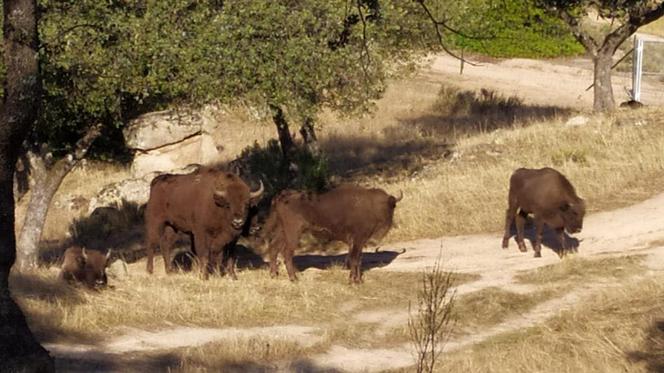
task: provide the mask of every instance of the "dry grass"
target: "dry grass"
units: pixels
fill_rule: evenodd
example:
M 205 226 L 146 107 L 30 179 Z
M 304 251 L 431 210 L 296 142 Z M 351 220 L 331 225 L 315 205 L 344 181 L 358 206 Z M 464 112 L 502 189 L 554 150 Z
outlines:
M 658 276 L 628 282 L 622 287 L 605 291 L 584 301 L 571 311 L 567 311 L 540 326 L 496 337 L 465 350 L 448 355 L 441 371 L 466 372 L 633 372 L 658 372 L 664 370 L 664 330 L 661 323 L 664 316 L 664 277 Z
M 588 259 L 576 257 L 567 257 L 559 263 L 524 272 L 515 276 L 515 280 L 522 283 L 542 285 L 553 284 L 557 287 L 567 284 L 580 284 L 596 280 L 602 278 L 608 278 L 614 280 L 627 278 L 642 273 L 648 269 L 643 264 L 645 257 L 644 255 L 634 255 L 630 256 L 610 257 L 598 259 Z
M 421 76 L 411 80 L 392 84 L 379 102 L 374 116 L 355 119 L 339 118 L 325 112 L 320 119 L 319 138 L 330 159 L 332 170 L 345 180 L 383 188 L 393 193 L 403 190 L 406 196 L 397 209 L 396 218 L 399 228 L 391 231 L 386 241 L 501 230 L 509 176 L 515 168 L 552 166 L 566 174 L 587 201 L 591 212 L 625 206 L 644 199 L 660 191 L 664 176 L 664 117 L 662 110 L 650 109 L 617 113 L 611 116 L 592 116 L 589 124 L 578 127 L 564 126 L 565 111 L 554 108 L 525 106 L 516 98 L 502 97 L 492 92 L 476 93 L 443 87 Z M 81 195 L 88 198 L 105 183 L 126 178 L 128 174 L 125 168 L 95 168 L 91 165 L 68 176 L 56 200 L 63 200 L 62 196 Z M 256 140 L 262 142 L 270 136 L 272 128 L 266 124 L 250 125 L 240 119 L 227 121 L 228 154 L 236 153 Z M 70 222 L 81 215 L 54 206 L 49 214 L 44 239 L 63 238 Z
M 637 31 L 641 32 L 660 36 L 664 36 L 664 19 L 660 19 L 658 20 L 653 22 L 641 28 Z
M 388 239 L 395 240 L 500 230 L 505 207 L 509 175 L 517 167 L 536 167 L 553 166 L 568 176 L 581 196 L 586 198 L 590 212 L 621 207 L 640 201 L 660 191 L 664 176 L 664 138 L 661 134 L 664 127 L 661 111 L 651 110 L 639 113 L 638 120 L 633 112 L 618 113 L 615 117 L 596 117 L 587 125 L 580 127 L 568 127 L 558 120 L 543 122 L 527 127 L 485 133 L 459 140 L 456 150 L 459 156 L 451 161 L 442 160 L 431 163 L 416 176 L 395 181 L 370 183 L 392 190 L 403 190 L 407 198 L 400 204 L 396 214 L 400 229 L 393 231 Z M 639 122 L 646 125 L 614 125 Z
M 174 324 L 210 327 L 232 327 L 265 326 L 282 324 L 323 325 L 333 332 L 336 327 L 344 328 L 349 318 L 364 310 L 384 308 L 407 310 L 408 303 L 414 295 L 412 290 L 419 280 L 417 273 L 396 273 L 381 271 L 370 271 L 365 274 L 365 283 L 361 286 L 348 286 L 348 272 L 337 267 L 325 271 L 309 270 L 302 273 L 300 282 L 292 284 L 284 276 L 276 280 L 270 278 L 267 270 L 250 270 L 239 272 L 239 282 L 216 276 L 205 282 L 199 279 L 197 273 L 185 273 L 168 276 L 156 274 L 152 276 L 146 275 L 143 262 L 130 266 L 131 276 L 125 281 L 111 281 L 115 288 L 101 292 L 91 292 L 80 289 L 73 289 L 56 281 L 57 270 L 40 270 L 27 274 L 15 274 L 12 281 L 13 290 L 30 319 L 35 333 L 44 341 L 60 339 L 65 336 L 78 340 L 93 340 L 98 337 L 117 334 L 114 330 L 121 326 L 156 329 Z M 471 275 L 459 275 L 457 281 L 464 282 L 476 277 Z
M 556 294 L 551 290 L 544 290 L 526 294 L 520 294 L 494 287 L 490 287 L 482 290 L 471 293 L 459 298 L 455 306 L 459 321 L 457 325 L 459 329 L 457 334 L 462 335 L 471 334 L 484 328 L 498 324 L 516 315 L 525 313 L 540 303 L 550 299 Z

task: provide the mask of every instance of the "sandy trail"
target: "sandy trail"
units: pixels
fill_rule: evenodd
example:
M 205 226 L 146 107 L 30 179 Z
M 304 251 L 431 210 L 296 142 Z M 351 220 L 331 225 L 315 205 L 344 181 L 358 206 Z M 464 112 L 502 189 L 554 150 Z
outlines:
M 593 89 L 586 90 L 593 82 L 593 66 L 591 60 L 584 58 L 544 60 L 520 59 L 499 60 L 488 62 L 479 62 L 478 66 L 465 65 L 463 74 L 459 74 L 460 61 L 447 55 L 437 55 L 433 60 L 430 67 L 424 74 L 430 77 L 432 81 L 455 85 L 466 90 L 490 89 L 507 96 L 516 96 L 522 99 L 524 103 L 534 105 L 566 107 L 589 111 L 593 104 Z M 647 105 L 664 105 L 663 84 L 647 76 L 642 83 L 642 102 Z M 631 89 L 631 72 L 619 72 L 614 70 L 612 74 L 612 84 L 616 102 L 618 103 L 629 100 L 627 91 Z
M 541 258 L 535 260 L 531 249 L 526 253 L 519 252 L 512 238 L 509 251 L 500 249 L 502 235 L 497 233 L 421 240 L 387 245 L 385 249 L 409 249 L 387 266 L 376 270 L 405 271 L 419 271 L 432 265 L 441 253 L 446 267 L 459 272 L 480 274 L 481 279 L 457 287 L 458 295 L 491 287 L 499 287 L 512 291 L 529 292 L 530 286 L 513 284 L 513 277 L 521 271 L 534 269 L 559 262 L 557 254 L 551 250 L 543 249 Z M 648 255 L 646 263 L 652 271 L 664 271 L 664 193 L 630 207 L 591 215 L 586 218 L 584 231 L 576 237 L 582 242 L 576 255 L 582 257 L 633 254 Z M 310 346 L 321 341 L 318 329 L 294 325 L 283 325 L 271 327 L 240 329 L 214 329 L 183 327 L 154 332 L 133 329 L 118 337 L 95 345 L 74 345 L 52 344 L 45 346 L 57 357 L 86 360 L 103 360 L 129 353 L 137 353 L 197 346 L 212 342 L 254 337 L 277 338 L 303 342 Z M 355 349 L 334 345 L 327 352 L 307 358 L 307 366 L 314 371 L 320 370 L 377 372 L 382 370 L 407 367 L 413 364 L 413 356 L 409 345 L 388 349 Z M 572 308 L 577 301 L 613 285 L 609 283 L 601 282 L 587 285 L 554 299 L 542 303 L 526 313 L 489 328 L 482 332 L 450 341 L 445 348 L 448 352 L 480 342 L 499 334 L 539 324 L 563 310 Z M 378 330 L 404 324 L 409 319 L 406 312 L 387 312 L 359 315 L 356 321 L 378 323 Z M 288 364 L 282 364 L 282 369 L 288 370 Z
M 549 105 L 587 109 L 592 106 L 592 91 L 584 91 L 592 81 L 592 66 L 589 60 L 541 61 L 518 59 L 484 63 L 478 67 L 465 66 L 464 75 L 459 75 L 459 62 L 449 56 L 437 56 L 424 74 L 437 82 L 452 82 L 465 89 L 489 88 L 505 95 L 518 95 L 526 104 Z M 446 269 L 467 273 L 481 274 L 480 280 L 460 285 L 457 290 L 459 295 L 493 286 L 516 292 L 525 293 L 532 291 L 532 286 L 515 284 L 512 277 L 519 272 L 558 263 L 560 259 L 552 250 L 543 249 L 542 258 L 534 260 L 531 245 L 527 253 L 518 252 L 513 238 L 507 251 L 500 248 L 502 232 L 486 234 L 426 239 L 385 245 L 384 249 L 397 251 L 407 247 L 406 253 L 398 256 L 388 265 L 376 270 L 399 271 L 419 271 L 432 265 L 440 253 Z M 123 355 L 170 350 L 186 346 L 197 346 L 216 341 L 225 341 L 252 337 L 279 338 L 316 344 L 320 339 L 318 329 L 294 325 L 283 325 L 265 328 L 231 329 L 215 329 L 180 327 L 154 332 L 127 330 L 125 334 L 94 345 L 75 345 L 51 344 L 46 347 L 57 357 L 79 360 L 101 360 L 116 359 Z M 583 257 L 640 253 L 648 255 L 647 264 L 654 271 L 664 270 L 664 242 L 664 193 L 631 207 L 589 215 L 586 219 L 583 232 L 575 237 L 581 241 L 577 255 Z M 334 346 L 323 354 L 309 357 L 305 371 L 379 371 L 390 368 L 408 367 L 413 364 L 413 356 L 409 346 L 387 349 L 354 349 L 341 346 Z M 607 287 L 601 283 L 578 289 L 561 297 L 544 302 L 527 313 L 494 326 L 481 333 L 448 342 L 448 350 L 459 349 L 499 334 L 542 323 L 561 310 L 573 307 L 578 300 Z M 376 322 L 378 331 L 407 323 L 408 312 L 377 312 L 359 316 L 356 322 Z M 617 102 L 625 100 L 624 87 L 630 87 L 629 75 L 616 73 L 613 80 Z M 664 104 L 663 96 L 643 100 L 647 104 Z M 98 371 L 129 371 L 116 366 Z M 289 365 L 285 363 L 274 369 L 289 370 Z

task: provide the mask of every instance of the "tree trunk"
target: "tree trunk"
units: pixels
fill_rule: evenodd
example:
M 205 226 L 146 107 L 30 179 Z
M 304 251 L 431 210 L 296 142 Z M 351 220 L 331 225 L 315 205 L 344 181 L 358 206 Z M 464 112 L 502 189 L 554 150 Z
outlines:
M 284 158 L 289 162 L 291 161 L 291 155 L 294 148 L 294 144 L 289 128 L 288 123 L 284 115 L 282 108 L 276 105 L 270 105 L 272 112 L 273 116 L 273 120 L 276 126 L 281 147 Z
M 594 105 L 593 107 L 595 112 L 602 112 L 615 110 L 615 103 L 611 81 L 612 51 L 600 49 L 597 54 L 593 56 L 594 70 Z
M 36 0 L 3 0 L 3 17 L 4 61 L 6 70 L 3 100 L 0 109 L 0 344 L 0 360 L 3 371 L 31 371 L 50 372 L 54 371 L 53 361 L 46 350 L 41 347 L 32 334 L 19 307 L 15 304 L 10 295 L 9 284 L 9 274 L 16 257 L 16 245 L 14 229 L 14 211 L 13 180 L 16 162 L 21 144 L 37 117 L 40 101 L 41 90 L 37 54 L 38 43 L 37 24 L 38 14 Z
M 50 205 L 54 196 L 66 175 L 72 170 L 85 155 L 95 139 L 100 135 L 100 125 L 95 125 L 90 128 L 83 138 L 79 140 L 72 153 L 59 160 L 53 165 L 49 167 L 48 155 L 43 152 L 39 155 L 32 152 L 26 152 L 30 165 L 35 184 L 32 189 L 30 199 L 26 213 L 24 223 L 18 241 L 17 265 L 21 269 L 25 269 L 38 266 L 39 245 Z
M 307 117 L 304 122 L 300 129 L 300 133 L 303 139 L 305 147 L 310 154 L 317 157 L 320 155 L 320 148 L 315 132 L 314 123 L 313 118 Z

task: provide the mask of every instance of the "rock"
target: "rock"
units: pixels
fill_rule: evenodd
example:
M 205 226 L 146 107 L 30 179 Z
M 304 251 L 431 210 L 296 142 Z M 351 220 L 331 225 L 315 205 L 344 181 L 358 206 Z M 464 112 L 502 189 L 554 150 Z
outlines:
M 645 105 L 644 104 L 638 101 L 632 100 L 630 100 L 628 101 L 623 102 L 619 105 L 621 109 L 622 108 L 638 109 L 643 107 Z
M 121 259 L 117 259 L 107 268 L 106 272 L 108 276 L 114 279 L 119 280 L 123 280 L 129 276 L 128 267 L 126 263 Z
M 88 214 L 90 214 L 98 208 L 112 206 L 119 206 L 127 202 L 134 203 L 140 205 L 147 203 L 149 196 L 150 184 L 154 177 L 158 176 L 161 172 L 153 172 L 138 178 L 124 180 L 120 182 L 107 185 L 94 197 L 88 202 Z M 197 164 L 192 164 L 188 166 L 169 171 L 169 173 L 178 174 L 184 174 L 194 172 L 199 165 Z
M 192 164 L 213 164 L 221 161 L 220 152 L 211 134 L 216 133 L 218 124 L 207 111 L 197 112 L 181 112 L 168 110 L 143 115 L 131 122 L 123 132 L 127 146 L 134 151 L 134 160 L 131 167 L 131 173 L 134 178 L 141 178 L 153 172 L 167 172 Z
M 569 118 L 565 124 L 567 126 L 573 127 L 586 125 L 591 120 L 587 117 L 582 115 L 579 115 Z
M 149 113 L 140 116 L 136 119 L 130 122 L 123 131 L 123 135 L 128 148 L 135 150 L 139 150 L 146 151 L 177 143 L 187 138 L 200 133 L 202 120 L 200 114 L 183 112 L 171 110 Z
M 211 136 L 204 134 L 199 134 L 175 144 L 169 145 L 147 152 L 136 153 L 131 168 L 131 173 L 134 178 L 141 178 L 155 172 L 170 172 L 192 164 L 213 164 L 221 161 L 220 155 Z
M 150 177 L 126 180 L 116 183 L 110 184 L 103 188 L 99 194 L 91 199 L 88 206 L 88 213 L 90 214 L 98 208 L 112 206 L 121 206 L 125 201 L 141 205 L 147 202 L 149 195 L 149 191 L 150 183 L 153 177 Z

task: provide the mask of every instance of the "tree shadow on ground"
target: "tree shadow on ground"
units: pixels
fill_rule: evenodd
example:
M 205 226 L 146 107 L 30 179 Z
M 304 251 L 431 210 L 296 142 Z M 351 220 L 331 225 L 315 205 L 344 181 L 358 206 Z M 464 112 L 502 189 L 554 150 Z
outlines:
M 76 305 L 82 304 L 86 302 L 83 292 L 95 293 L 82 286 L 72 286 L 59 279 L 56 271 L 49 271 L 49 277 L 21 272 L 13 272 L 10 283 L 12 292 L 19 303 L 29 300 L 42 300 L 50 303 Z M 47 341 L 67 339 L 73 341 L 91 341 L 90 336 L 83 333 L 63 329 L 59 324 L 52 321 L 54 316 L 51 309 L 42 309 L 34 307 L 22 307 L 31 329 L 37 338 L 42 342 Z
M 41 263 L 54 264 L 59 263 L 65 250 L 72 245 L 79 245 L 92 250 L 98 250 L 105 252 L 109 249 L 113 250 L 116 256 L 121 258 L 127 262 L 133 262 L 145 256 L 145 252 L 143 248 L 143 238 L 144 234 L 143 213 L 144 206 L 126 201 L 118 205 L 97 208 L 89 215 L 75 220 L 70 227 L 71 238 L 58 242 L 43 243 L 40 252 L 40 259 Z
M 227 372 L 234 373 L 247 372 L 251 373 L 274 372 L 280 371 L 277 367 L 265 364 L 248 361 L 218 362 L 212 363 L 191 363 L 176 353 L 137 353 L 120 355 L 107 353 L 91 352 L 83 352 L 66 357 L 56 357 L 56 371 L 63 371 L 75 373 L 82 372 L 137 372 L 164 372 L 174 370 L 178 371 L 183 370 L 183 364 L 190 365 L 193 371 Z
M 632 361 L 645 363 L 647 368 L 648 372 L 657 373 L 664 372 L 664 320 L 659 320 L 652 323 L 649 329 L 643 345 L 642 351 L 627 352 L 627 357 Z
M 490 132 L 504 128 L 510 128 L 571 115 L 571 109 L 552 106 L 528 105 L 523 103 L 521 99 L 515 96 L 505 98 L 491 90 L 482 89 L 478 92 L 470 91 L 463 91 L 456 88 L 443 86 L 440 91 L 437 99 L 432 108 L 432 113 L 413 118 L 405 118 L 400 120 L 402 125 L 416 130 L 425 136 L 445 137 L 453 140 L 459 137 L 480 133 Z
M 545 223 L 542 236 L 542 246 L 550 249 L 558 255 L 562 254 L 564 255 L 573 253 L 577 253 L 580 245 L 580 240 L 567 234 L 567 232 L 564 232 L 565 242 L 566 240 L 567 250 L 563 253 L 562 246 L 555 231 L 550 229 Z M 532 219 L 528 218 L 524 230 L 524 238 L 530 242 L 526 242 L 527 250 L 532 250 L 535 239 L 536 230 L 535 225 Z M 510 232 L 510 244 L 517 246 L 516 245 L 515 236 L 516 238 L 516 229 L 513 223 Z
M 388 178 L 392 178 L 405 175 L 410 176 L 419 171 L 429 162 L 436 160 L 449 158 L 453 153 L 453 145 L 446 142 L 434 139 L 418 138 L 410 134 L 400 133 L 397 129 L 392 129 L 387 136 L 352 136 L 332 135 L 320 140 L 321 146 L 327 156 L 328 164 L 331 174 L 346 178 L 373 176 L 379 175 Z
M 314 268 L 323 270 L 336 266 L 345 266 L 348 254 L 334 255 L 316 255 L 306 254 L 294 256 L 293 262 L 298 271 L 303 271 L 309 268 Z M 367 270 L 387 266 L 399 256 L 405 252 L 405 249 L 402 252 L 392 251 L 363 252 L 362 257 L 362 270 Z

